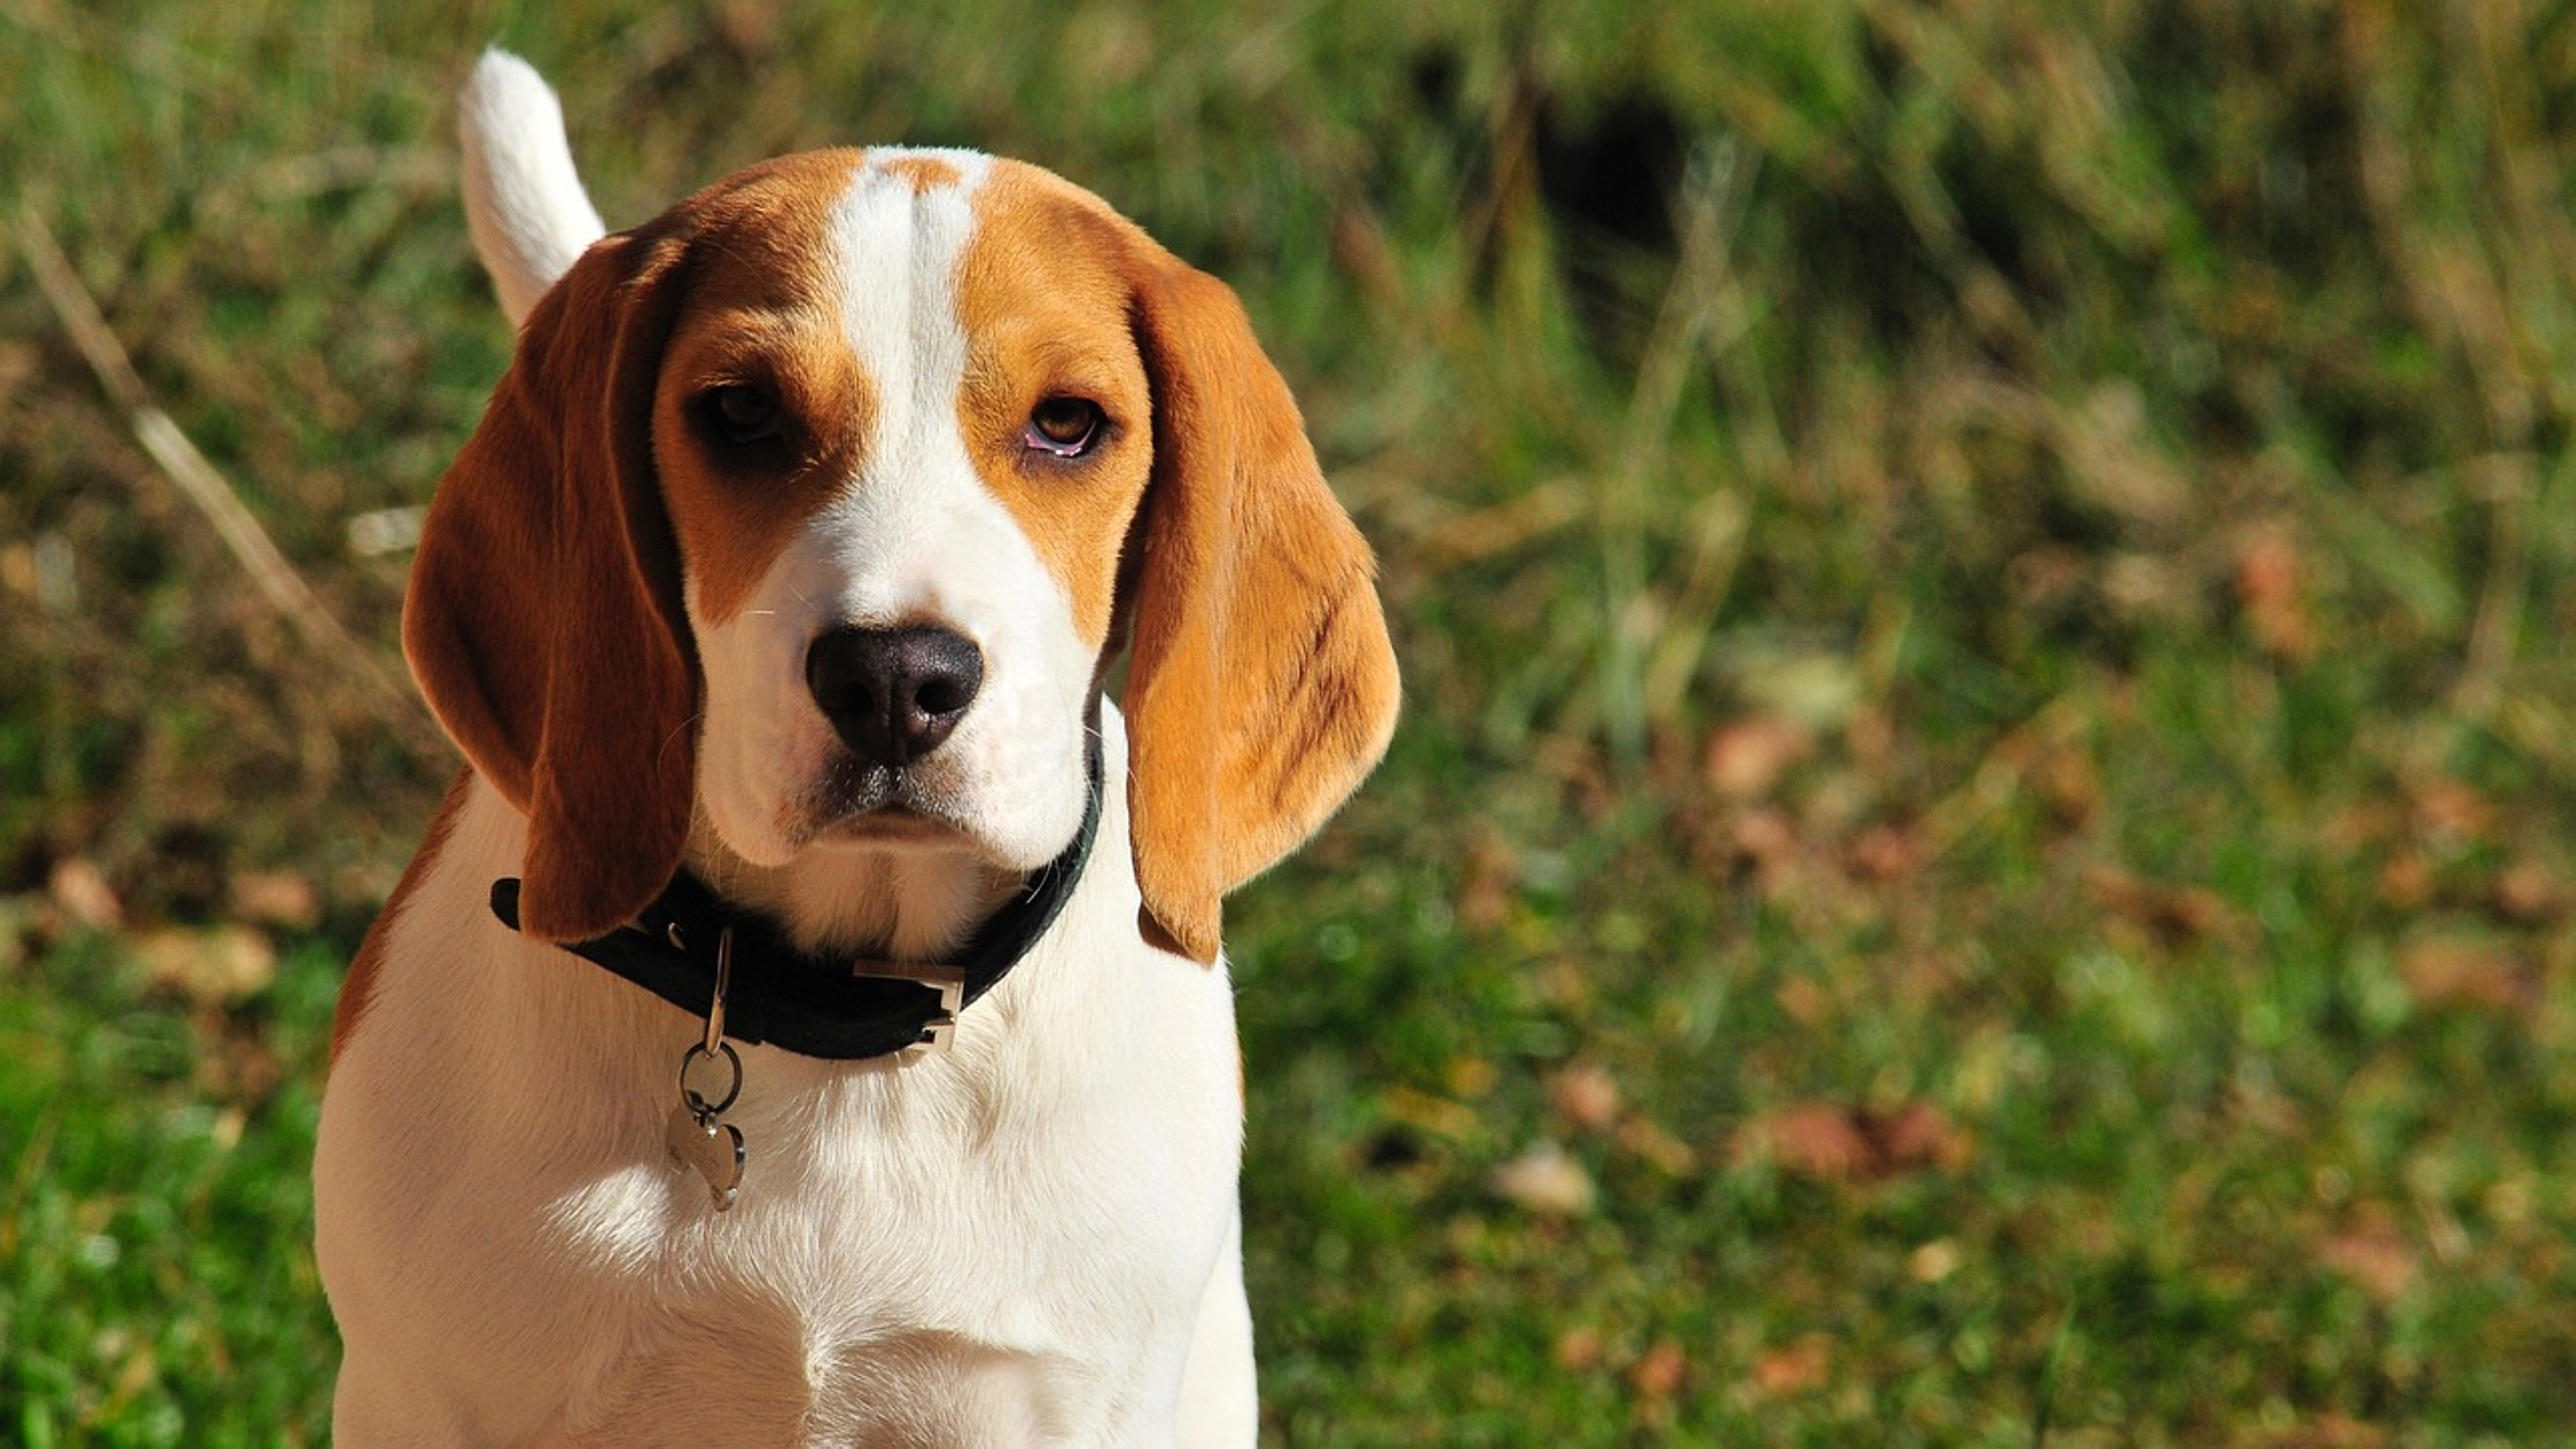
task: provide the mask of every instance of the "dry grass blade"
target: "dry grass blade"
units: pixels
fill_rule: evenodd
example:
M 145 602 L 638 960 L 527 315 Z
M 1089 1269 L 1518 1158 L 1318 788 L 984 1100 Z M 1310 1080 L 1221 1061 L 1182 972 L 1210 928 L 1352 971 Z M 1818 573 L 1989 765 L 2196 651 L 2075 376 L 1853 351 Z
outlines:
M 1631 749 L 1641 749 L 1646 730 L 1676 713 L 1699 664 L 1743 542 L 1747 510 L 1740 494 L 1709 493 L 1690 512 L 1690 565 L 1670 612 L 1636 608 L 1648 591 L 1647 538 L 1674 495 L 1673 432 L 1698 360 L 1726 344 L 1744 325 L 1742 300 L 1728 285 L 1730 248 L 1751 182 L 1748 162 L 1731 146 L 1711 146 L 1697 159 L 1684 180 L 1679 206 L 1685 221 L 1674 271 L 1638 368 L 1602 500 L 1602 546 L 1609 616 L 1603 636 L 1610 651 L 1612 723 Z
M 372 712 L 400 728 L 406 739 L 425 739 L 422 716 L 407 690 L 340 624 L 278 548 L 235 491 L 170 416 L 152 401 L 148 388 L 33 204 L 22 203 L 18 217 L 21 249 L 50 306 L 141 444 L 190 505 L 205 517 L 259 590 L 305 639 L 360 686 Z

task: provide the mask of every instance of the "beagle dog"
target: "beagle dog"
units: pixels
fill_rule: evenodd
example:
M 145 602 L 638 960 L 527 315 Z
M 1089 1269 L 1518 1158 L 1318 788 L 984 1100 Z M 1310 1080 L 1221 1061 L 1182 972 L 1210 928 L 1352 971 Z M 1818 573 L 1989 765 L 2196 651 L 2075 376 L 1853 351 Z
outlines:
M 468 763 L 354 964 L 341 998 L 316 1163 L 317 1261 L 345 1346 L 334 1406 L 339 1443 L 1205 1444 L 1250 1442 L 1257 1426 L 1252 1335 L 1240 1270 L 1241 1071 L 1220 934 L 1220 898 L 1294 847 L 1352 792 L 1388 742 L 1399 690 L 1369 552 L 1322 478 L 1293 401 L 1232 296 L 1091 195 L 1035 167 L 956 150 L 831 150 L 754 165 L 633 230 L 606 236 L 574 173 L 555 97 L 522 61 L 491 53 L 466 88 L 463 128 L 472 230 L 519 337 L 509 370 L 429 508 L 406 600 L 403 641 L 415 678 Z

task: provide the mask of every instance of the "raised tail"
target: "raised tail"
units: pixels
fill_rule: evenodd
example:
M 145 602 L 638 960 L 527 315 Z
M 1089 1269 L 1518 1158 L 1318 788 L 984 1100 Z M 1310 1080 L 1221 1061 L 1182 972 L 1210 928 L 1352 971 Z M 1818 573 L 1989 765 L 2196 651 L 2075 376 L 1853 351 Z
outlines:
M 461 93 L 459 126 L 468 221 L 475 247 L 495 286 L 503 311 L 514 325 L 521 323 L 540 297 L 605 230 L 577 175 L 558 99 L 533 68 L 515 55 L 493 48 L 481 57 Z

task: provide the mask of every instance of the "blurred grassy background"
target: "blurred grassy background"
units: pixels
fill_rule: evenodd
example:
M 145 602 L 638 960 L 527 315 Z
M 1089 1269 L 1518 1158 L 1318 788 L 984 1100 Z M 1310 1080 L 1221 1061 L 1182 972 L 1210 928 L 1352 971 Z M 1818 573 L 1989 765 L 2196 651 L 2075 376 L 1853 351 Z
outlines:
M 2568 443 L 2576 344 L 2576 21 L 2563 3 L 1940 3 L 1319 4 L 1226 14 L 1183 3 L 332 5 L 17 0 L 0 28 L 0 920 L 0 1439 L 198 1445 L 319 1437 L 333 1345 L 309 1259 L 305 1165 L 336 978 L 452 767 L 418 716 L 362 687 L 392 650 L 405 559 L 351 548 L 353 517 L 423 500 L 507 357 L 454 197 L 450 94 L 481 45 L 520 48 L 562 89 L 587 178 L 614 227 L 752 158 L 842 139 L 969 144 L 1062 169 L 1237 286 L 1300 395 L 1336 485 L 1382 550 L 1411 711 L 1388 767 L 1327 836 L 1229 913 L 1252 1077 L 1248 1247 L 1270 1433 L 1281 1443 L 2531 1444 L 2576 1425 L 2576 816 L 2576 479 Z M 137 438 L 37 282 L 42 223 L 168 416 L 224 473 L 356 645 L 317 643 L 256 588 Z

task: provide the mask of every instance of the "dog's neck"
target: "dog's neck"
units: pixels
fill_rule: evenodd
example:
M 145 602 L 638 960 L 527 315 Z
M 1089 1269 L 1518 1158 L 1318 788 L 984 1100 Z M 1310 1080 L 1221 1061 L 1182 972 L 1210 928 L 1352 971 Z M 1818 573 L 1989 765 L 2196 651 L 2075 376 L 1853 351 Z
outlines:
M 967 850 L 940 851 L 849 846 L 812 846 L 783 866 L 754 866 L 726 848 L 701 818 L 693 832 L 686 865 L 703 882 L 726 901 L 760 912 L 781 926 L 801 950 L 817 955 L 866 954 L 901 960 L 938 960 L 956 949 L 1021 886 L 1021 876 L 994 868 Z

